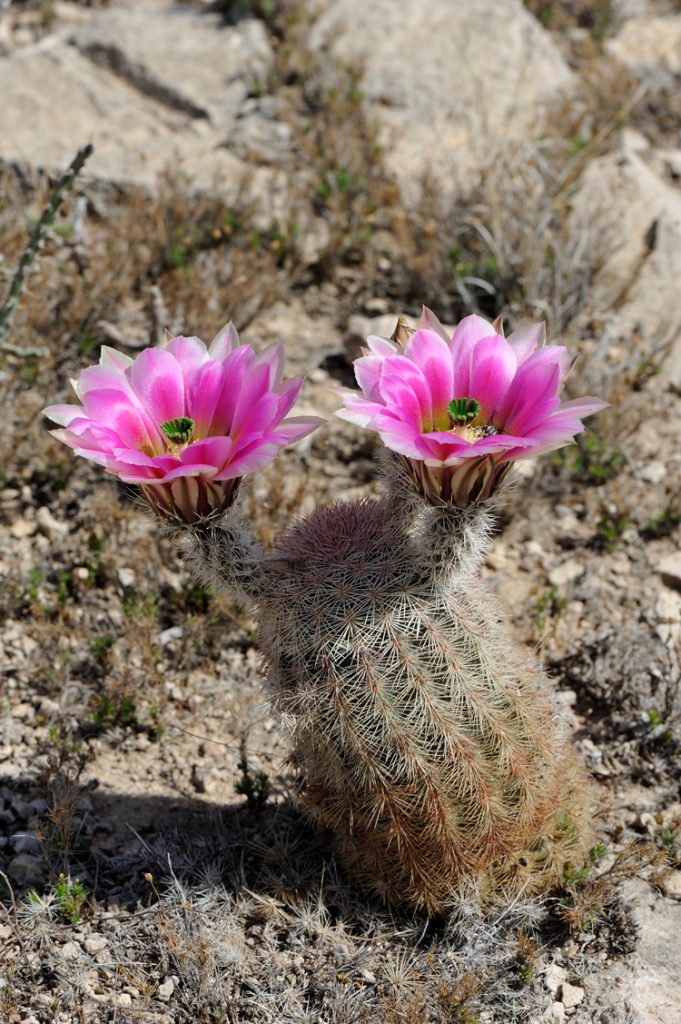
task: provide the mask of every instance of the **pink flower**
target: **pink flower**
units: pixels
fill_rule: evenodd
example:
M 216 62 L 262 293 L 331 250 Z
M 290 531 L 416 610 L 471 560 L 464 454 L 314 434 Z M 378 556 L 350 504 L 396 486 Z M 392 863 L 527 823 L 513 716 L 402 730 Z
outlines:
M 336 415 L 379 433 L 386 446 L 398 454 L 429 498 L 463 506 L 490 496 L 507 473 L 512 461 L 559 448 L 572 442 L 583 429 L 582 418 L 608 405 L 595 397 L 561 402 L 559 392 L 571 364 L 565 347 L 545 344 L 543 324 L 517 330 L 506 339 L 500 331 L 500 322 L 491 323 L 473 314 L 459 323 L 450 337 L 431 311 L 425 309 L 418 326 L 403 346 L 374 336 L 368 339 L 368 353 L 355 361 L 355 375 L 362 392 L 343 390 L 344 407 Z
M 63 428 L 51 432 L 78 454 L 99 464 L 126 483 L 140 485 L 149 502 L 162 513 L 191 523 L 226 508 L 234 498 L 240 478 L 272 461 L 282 447 L 311 433 L 322 421 L 315 417 L 285 418 L 297 399 L 303 379 L 282 380 L 284 360 L 283 347 L 275 344 L 257 356 L 249 345 L 240 345 L 236 331 L 230 323 L 218 333 L 208 349 L 198 338 L 178 336 L 162 348 L 146 348 L 135 359 L 103 346 L 99 365 L 84 369 L 73 386 L 82 405 L 52 405 L 43 414 Z

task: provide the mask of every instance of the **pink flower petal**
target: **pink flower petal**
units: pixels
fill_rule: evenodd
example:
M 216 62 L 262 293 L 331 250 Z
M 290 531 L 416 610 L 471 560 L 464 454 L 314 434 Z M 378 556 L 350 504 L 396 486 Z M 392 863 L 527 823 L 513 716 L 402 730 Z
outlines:
M 432 330 L 416 330 L 405 346 L 405 356 L 413 361 L 421 370 L 430 388 L 433 420 L 442 427 L 446 427 L 449 421 L 448 412 L 448 405 L 456 396 L 454 392 L 454 377 L 452 356 L 448 343 Z
M 165 351 L 169 353 L 176 359 L 182 370 L 185 380 L 189 380 L 199 367 L 210 358 L 205 345 L 198 337 L 191 337 L 179 336 L 172 339 L 165 347 Z
M 187 446 L 181 453 L 180 458 L 183 465 L 202 464 L 207 464 L 217 469 L 222 469 L 227 461 L 234 447 L 234 443 L 230 437 L 220 436 L 214 436 L 199 440 Z
M 65 404 L 63 405 L 54 405 L 46 407 L 42 412 L 45 417 L 62 426 L 69 426 L 72 421 L 82 417 L 83 410 L 81 406 Z
M 256 364 L 264 364 L 270 367 L 270 373 L 269 384 L 270 388 L 275 388 L 280 382 L 283 376 L 285 359 L 283 346 L 278 343 L 271 345 L 260 353 L 256 360 Z
M 179 363 L 169 351 L 147 348 L 141 352 L 129 370 L 131 383 L 141 404 L 158 427 L 171 419 L 186 416 L 186 410 L 183 373 Z
M 393 355 L 397 355 L 401 354 L 402 350 L 399 345 L 394 342 L 376 335 L 370 335 L 367 339 L 367 347 L 373 354 L 381 356 Z
M 389 356 L 384 359 L 379 388 L 382 399 L 388 405 L 399 411 L 400 418 L 410 422 L 422 429 L 432 425 L 432 398 L 429 384 L 420 368 L 405 356 Z
M 355 377 L 359 386 L 367 397 L 371 399 L 377 399 L 380 397 L 379 386 L 380 378 L 384 363 L 384 359 L 376 355 L 359 357 L 354 363 L 354 369 Z
M 480 340 L 473 348 L 470 359 L 469 391 L 458 393 L 454 397 L 475 398 L 481 406 L 480 418 L 485 422 L 491 421 L 496 409 L 503 399 L 516 373 L 517 365 L 515 353 L 506 340 L 500 334 Z
M 235 327 L 230 321 L 217 333 L 210 344 L 208 351 L 209 357 L 216 360 L 224 361 L 228 355 L 236 349 L 239 345 L 239 338 Z
M 518 329 L 511 334 L 507 339 L 514 351 L 516 356 L 518 366 L 520 366 L 533 354 L 536 349 L 542 347 L 545 343 L 545 324 L 541 323 L 527 326 Z
M 133 362 L 133 358 L 108 346 L 102 345 L 100 352 L 100 365 L 114 368 L 124 372 Z
M 84 408 L 88 418 L 103 423 L 120 438 L 121 446 L 140 449 L 157 447 L 159 443 L 158 435 L 151 434 L 144 416 L 121 392 L 103 390 L 101 391 L 88 391 L 84 396 Z
M 454 389 L 456 394 L 451 397 L 464 397 L 471 398 L 475 397 L 471 390 L 471 368 L 473 352 L 484 339 L 502 337 L 496 333 L 492 324 L 482 318 L 475 315 L 470 315 L 460 322 L 455 329 L 450 344 L 453 359 L 454 375 Z
M 277 385 L 274 391 L 278 398 L 278 403 L 274 416 L 274 420 L 278 422 L 286 416 L 293 406 L 298 397 L 303 384 L 302 378 L 296 379 L 294 378 Z
M 516 375 L 504 399 L 495 412 L 494 421 L 496 425 L 513 434 L 521 432 L 517 426 L 534 408 L 557 394 L 559 386 L 560 368 L 558 364 L 552 361 L 536 361 L 536 355 L 526 361 Z

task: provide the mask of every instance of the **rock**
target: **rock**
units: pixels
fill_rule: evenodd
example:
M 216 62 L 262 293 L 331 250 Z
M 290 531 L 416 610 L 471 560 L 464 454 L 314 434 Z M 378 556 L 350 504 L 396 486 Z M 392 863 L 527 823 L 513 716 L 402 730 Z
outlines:
M 158 639 L 162 646 L 165 646 L 174 640 L 181 639 L 183 635 L 183 626 L 174 626 L 165 629 L 158 634 Z
M 678 282 L 681 277 L 681 192 L 663 179 L 654 166 L 655 154 L 640 137 L 625 131 L 620 151 L 591 161 L 583 174 L 580 187 L 574 197 L 568 224 L 569 234 L 589 251 L 596 271 L 590 295 L 593 308 L 617 310 L 609 329 L 608 341 L 611 347 L 619 341 L 630 352 L 633 338 L 640 338 L 641 353 L 655 351 L 663 339 L 667 344 L 663 354 L 653 356 L 660 364 L 660 379 L 676 387 L 681 386 L 681 312 L 678 305 Z
M 665 896 L 673 900 L 681 901 L 681 870 L 675 870 L 662 882 L 662 890 Z
M 321 13 L 309 36 L 312 48 L 328 48 L 336 59 L 363 67 L 362 88 L 368 113 L 379 121 L 388 162 L 408 202 L 416 199 L 426 170 L 448 196 L 474 181 L 481 167 L 489 164 L 498 152 L 537 129 L 540 111 L 545 102 L 572 83 L 572 75 L 553 40 L 519 0 L 479 0 L 475 3 L 453 3 L 449 0 L 432 0 L 427 4 L 415 4 L 407 0 L 337 0 L 332 4 L 314 0 Z M 531 74 L 527 69 L 531 53 Z
M 553 963 L 549 965 L 544 973 L 544 982 L 546 987 L 551 995 L 557 998 L 562 985 L 566 982 L 567 976 L 567 971 L 562 967 L 557 964 Z
M 665 590 L 659 594 L 655 603 L 654 610 L 657 621 L 655 629 L 657 634 L 665 644 L 673 649 L 678 649 L 681 638 L 681 596 L 669 590 Z
M 106 937 L 97 933 L 93 933 L 85 938 L 83 943 L 85 951 L 91 954 L 97 953 L 108 945 L 108 941 Z
M 168 1002 L 172 996 L 175 989 L 175 983 L 172 977 L 167 977 L 158 987 L 156 993 L 156 997 L 163 1002 Z
M 67 524 L 59 521 L 54 518 L 49 508 L 43 506 L 38 509 L 36 515 L 36 520 L 38 527 L 43 534 L 52 540 L 56 540 L 68 534 L 69 528 Z
M 42 881 L 45 873 L 45 866 L 42 858 L 29 853 L 20 853 L 10 861 L 7 871 L 10 878 L 20 887 L 24 888 L 37 885 Z
M 13 522 L 10 531 L 13 537 L 17 539 L 20 539 L 33 536 L 36 532 L 37 528 L 37 523 L 33 520 L 23 518 L 19 518 Z
M 10 837 L 10 845 L 17 855 L 25 853 L 37 855 L 40 854 L 40 843 L 35 834 L 26 832 L 16 833 Z
M 548 576 L 550 583 L 556 587 L 563 587 L 580 578 L 585 572 L 585 564 L 575 559 L 570 559 L 555 567 L 549 572 Z
M 127 992 L 125 993 L 121 993 L 117 996 L 116 1001 L 116 1005 L 121 1008 L 129 1008 L 132 1004 L 132 996 Z
M 565 981 L 561 987 L 560 999 L 566 1011 L 570 1010 L 580 1004 L 584 997 L 584 991 L 581 987 L 575 986 Z
M 667 467 L 662 463 L 658 461 L 652 461 L 643 466 L 640 471 L 641 478 L 647 482 L 658 484 L 662 482 L 667 475 Z
M 640 78 L 650 78 L 656 83 L 665 84 L 670 81 L 672 76 L 681 74 L 681 16 L 655 17 L 634 17 L 627 20 L 617 36 L 605 42 L 605 48 L 608 53 Z
M 82 951 L 80 945 L 74 941 L 68 941 L 61 947 L 60 954 L 61 959 L 69 961 L 78 959 L 81 955 Z
M 190 178 L 196 187 L 209 187 L 219 180 L 227 195 L 236 194 L 246 164 L 229 152 L 229 139 L 254 81 L 264 80 L 273 58 L 263 22 L 249 17 L 229 25 L 218 15 L 172 4 L 131 4 L 93 12 L 82 25 L 70 28 L 70 38 L 57 32 L 0 59 L 0 92 L 4 101 L 2 159 L 62 171 L 74 155 L 75 140 L 90 140 L 95 149 L 86 172 L 107 181 L 154 187 L 159 174 L 168 166 Z M 264 171 L 251 176 L 261 183 Z
M 586 995 L 584 1006 L 573 1011 L 573 1024 L 592 1024 L 596 1021 L 617 1024 L 624 1020 L 645 1024 L 674 1024 L 681 1019 L 681 992 L 678 981 L 681 971 L 681 946 L 677 940 L 681 929 L 681 904 L 665 898 L 641 879 L 634 878 L 623 882 L 622 889 L 623 898 L 633 907 L 634 925 L 639 932 L 636 948 L 624 961 L 615 962 L 600 970 L 595 970 L 586 975 L 583 983 Z M 605 999 L 612 1010 L 595 1017 L 593 1011 L 593 999 L 600 1000 Z M 620 1015 L 625 1007 L 629 1014 Z
M 681 551 L 677 551 L 661 559 L 657 566 L 657 570 L 660 574 L 664 582 L 669 586 L 676 589 L 681 589 Z
M 559 1001 L 555 1001 L 545 1009 L 541 1016 L 532 1018 L 532 1024 L 563 1024 L 566 1018 L 564 1004 Z
M 135 584 L 135 574 L 133 570 L 127 567 L 121 567 L 117 569 L 117 577 L 121 585 L 125 588 L 132 588 Z

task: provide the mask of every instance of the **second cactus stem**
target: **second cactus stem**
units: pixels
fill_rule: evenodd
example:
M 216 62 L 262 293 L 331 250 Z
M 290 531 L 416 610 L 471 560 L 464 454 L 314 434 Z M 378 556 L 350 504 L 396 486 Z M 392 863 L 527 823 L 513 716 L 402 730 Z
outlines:
M 447 912 L 458 902 L 457 891 L 473 882 L 483 905 L 500 904 L 555 888 L 568 867 L 581 865 L 591 842 L 584 803 L 585 784 L 541 672 L 529 653 L 512 640 L 493 600 L 477 576 L 489 534 L 491 513 L 481 504 L 467 510 L 433 507 L 420 498 L 394 461 L 388 494 L 381 500 L 339 504 L 313 513 L 281 540 L 275 552 L 264 560 L 255 597 L 260 609 L 259 635 L 274 690 L 274 702 L 290 727 L 306 773 L 305 802 L 315 819 L 334 833 L 342 856 L 359 882 L 389 902 L 434 914 Z

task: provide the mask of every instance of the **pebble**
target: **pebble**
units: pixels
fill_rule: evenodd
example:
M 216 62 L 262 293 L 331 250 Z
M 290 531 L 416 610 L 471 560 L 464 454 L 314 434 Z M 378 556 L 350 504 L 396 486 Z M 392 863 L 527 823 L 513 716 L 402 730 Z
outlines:
M 129 1008 L 132 1004 L 132 996 L 128 993 L 120 993 L 116 1001 L 117 1006 L 121 1008 Z
M 158 987 L 156 994 L 156 997 L 163 1002 L 168 1002 L 172 996 L 175 989 L 175 982 L 173 977 L 167 977 Z
M 548 991 L 556 998 L 559 994 L 560 987 L 567 981 L 567 971 L 559 965 L 554 963 L 548 966 L 544 974 L 544 981 Z
M 666 584 L 675 589 L 681 589 L 681 551 L 677 551 L 661 559 L 657 566 L 657 570 Z
M 647 482 L 657 484 L 663 481 L 667 474 L 667 469 L 664 463 L 656 461 L 651 461 L 644 466 L 640 471 L 641 478 Z
M 85 938 L 83 944 L 86 952 L 93 954 L 103 949 L 108 945 L 108 941 L 106 937 L 97 933 L 93 933 Z
M 183 635 L 183 626 L 173 626 L 164 630 L 158 635 L 158 639 L 162 646 L 165 646 L 174 640 L 181 639 Z
M 585 573 L 585 567 L 584 563 L 575 559 L 570 559 L 553 568 L 549 573 L 548 577 L 551 584 L 557 587 L 561 587 L 573 582 Z
M 13 523 L 10 529 L 12 536 L 17 539 L 20 539 L 32 536 L 37 532 L 37 523 L 33 520 L 31 520 L 20 518 Z
M 561 1001 L 566 1011 L 575 1008 L 584 999 L 584 991 L 581 987 L 575 986 L 565 981 L 561 988 Z
M 31 704 L 26 702 L 17 704 L 13 707 L 11 713 L 14 718 L 21 720 L 27 720 L 33 717 L 33 708 Z
M 676 646 L 681 636 L 681 596 L 666 589 L 658 595 L 655 605 L 655 614 L 658 620 L 656 627 L 656 633 L 664 643 L 670 646 Z
M 33 855 L 28 853 L 20 853 L 10 861 L 8 868 L 8 874 L 17 885 L 21 887 L 26 887 L 36 885 L 44 878 L 45 866 L 42 858 Z
M 665 896 L 670 899 L 681 901 L 681 870 L 675 870 L 662 882 L 662 890 Z
M 16 833 L 10 837 L 10 843 L 16 854 L 24 854 L 22 853 L 36 854 L 40 854 L 40 844 L 35 834 L 28 832 Z
M 37 511 L 36 516 L 36 520 L 38 527 L 43 534 L 51 540 L 56 540 L 68 534 L 69 528 L 67 524 L 55 519 L 48 507 L 42 506 Z
M 555 1001 L 545 1012 L 541 1018 L 542 1024 L 563 1024 L 566 1018 L 565 1007 L 563 1003 L 559 1001 Z
M 117 576 L 120 583 L 124 588 L 133 587 L 135 583 L 135 574 L 133 570 L 128 567 L 119 567 L 117 570 Z
M 61 959 L 66 960 L 74 960 L 79 958 L 81 954 L 81 947 L 75 941 L 69 941 L 61 948 L 60 953 Z

